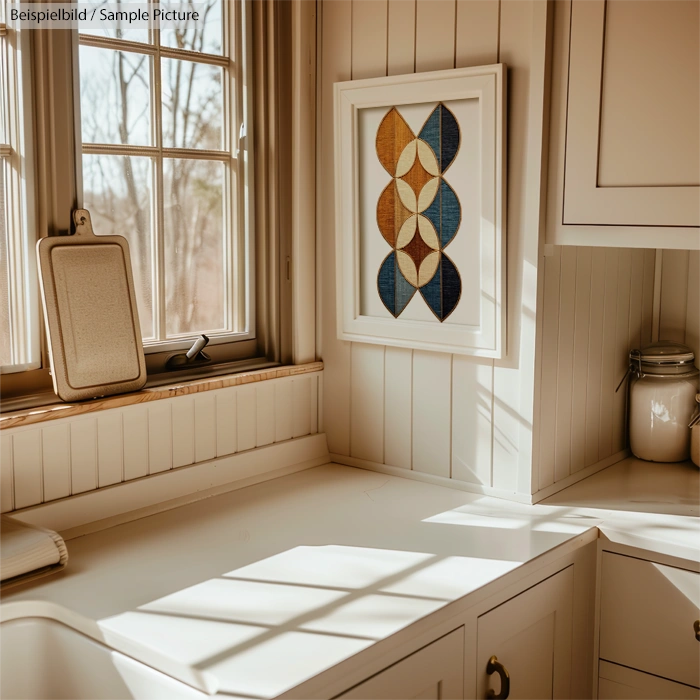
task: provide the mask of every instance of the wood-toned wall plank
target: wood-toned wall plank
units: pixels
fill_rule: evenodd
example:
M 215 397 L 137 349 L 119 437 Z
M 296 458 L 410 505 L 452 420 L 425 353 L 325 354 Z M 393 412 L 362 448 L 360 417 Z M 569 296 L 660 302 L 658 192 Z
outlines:
M 388 4 L 387 0 L 354 0 L 352 6 L 352 79 L 368 78 L 386 75 L 387 67 L 387 30 Z
M 0 433 L 0 512 L 4 513 L 11 511 L 14 507 L 14 481 L 13 477 L 12 434 Z
M 149 449 L 149 473 L 156 473 L 172 469 L 172 420 L 171 401 L 161 401 L 148 405 Z
M 388 5 L 387 60 L 387 75 L 395 75 L 413 73 L 415 69 L 415 62 L 416 0 L 389 0 Z
M 146 476 L 149 468 L 149 446 L 148 413 L 147 407 L 135 405 L 124 410 L 122 415 L 123 439 L 124 480 L 128 480 Z
M 42 468 L 42 447 L 39 429 L 15 433 L 13 440 L 14 484 L 15 508 L 21 508 L 41 503 L 43 499 Z
M 412 391 L 412 349 L 387 347 L 385 358 L 384 389 L 384 461 L 388 465 L 411 470 Z
M 455 30 L 456 0 L 417 0 L 416 13 L 416 72 L 432 71 L 453 68 L 455 59 Z
M 242 451 L 253 449 L 256 445 L 257 416 L 256 399 L 256 389 L 254 385 L 246 385 L 237 388 L 237 451 Z
M 664 250 L 662 262 L 660 324 L 660 340 L 672 340 L 677 342 L 684 343 L 685 339 L 686 315 L 688 294 L 688 277 L 689 251 L 681 250 Z
M 256 446 L 265 446 L 273 443 L 275 439 L 275 387 L 269 383 L 256 386 Z
M 384 346 L 359 343 L 353 343 L 352 349 L 351 422 L 351 457 L 382 463 L 384 459 Z
M 292 381 L 278 382 L 275 387 L 275 442 L 278 442 L 291 439 L 293 432 L 292 386 Z
M 685 343 L 691 347 L 694 351 L 696 359 L 696 365 L 700 365 L 700 251 L 691 251 L 689 254 L 688 275 L 685 338 Z
M 604 459 L 612 454 L 613 418 L 614 391 L 617 384 L 615 380 L 617 327 L 618 282 L 620 249 L 608 248 L 605 252 L 605 271 L 604 310 L 600 410 L 599 441 L 599 452 L 598 459 Z
M 172 467 L 177 468 L 195 463 L 194 447 L 195 443 L 195 408 L 194 397 L 188 396 L 180 398 L 173 399 L 171 403 L 172 423 Z
M 456 13 L 456 56 L 455 67 L 464 67 L 493 64 L 498 62 L 499 25 L 499 0 L 457 0 Z
M 71 493 L 75 494 L 96 489 L 98 484 L 97 469 L 97 418 L 89 418 L 71 422 L 70 436 L 71 458 Z
M 452 378 L 452 478 L 458 480 L 487 486 L 491 486 L 492 453 L 493 365 L 492 361 L 486 360 L 478 361 L 468 357 L 453 355 Z
M 235 453 L 237 450 L 237 389 L 225 389 L 216 393 L 216 456 L 222 456 Z
M 309 376 L 296 377 L 293 381 L 292 394 L 293 430 L 293 437 L 299 437 L 310 434 L 311 426 L 310 404 L 312 396 L 312 382 Z
M 337 340 L 335 273 L 336 266 L 335 253 L 334 154 L 333 82 L 351 79 L 352 7 L 350 0 L 334 0 L 321 4 L 322 29 L 318 78 L 321 86 L 320 110 L 321 114 L 318 148 L 320 156 L 318 171 L 324 175 L 319 180 L 318 200 L 319 204 L 318 233 L 320 263 L 318 267 L 320 274 L 322 329 L 320 353 L 324 361 L 324 392 L 325 428 L 330 453 L 350 455 L 350 343 Z
M 632 268 L 633 258 L 631 249 L 620 249 L 618 263 L 617 313 L 616 330 L 616 340 L 613 361 L 613 392 L 627 372 L 630 343 L 631 289 L 633 272 Z M 622 388 L 617 392 L 612 394 L 612 437 L 610 455 L 618 453 L 625 448 L 627 442 L 626 429 L 626 391 Z
M 412 438 L 413 470 L 449 478 L 451 473 L 451 356 L 446 354 L 415 350 L 413 356 L 413 391 L 412 395 L 413 417 Z
M 552 255 L 544 258 L 544 289 L 543 320 L 541 360 L 542 365 L 541 378 L 539 419 L 541 428 L 540 433 L 538 477 L 538 485 L 540 489 L 550 486 L 554 481 L 555 465 L 555 432 L 557 409 L 557 360 L 558 354 L 561 259 L 562 247 L 556 246 Z
M 585 465 L 595 464 L 599 459 L 598 445 L 600 424 L 600 406 L 603 353 L 602 355 L 605 282 L 605 248 L 596 248 L 592 251 L 591 260 L 591 292 L 589 318 L 588 353 L 588 388 L 586 396 L 586 418 Z
M 590 247 L 577 248 L 576 283 L 573 359 L 570 472 L 574 473 L 587 466 L 585 453 L 586 437 L 589 348 L 590 309 L 591 289 L 592 251 Z
M 62 422 L 53 425 L 49 424 L 41 429 L 43 464 L 44 501 L 52 500 L 67 497 L 71 492 L 71 466 L 70 443 L 70 427 L 68 423 Z
M 559 316 L 556 391 L 556 408 L 554 468 L 554 482 L 558 481 L 569 476 L 571 469 L 571 431 L 572 405 L 575 398 L 573 394 L 573 366 L 575 319 L 577 251 L 574 247 L 563 246 L 561 252 L 560 282 L 559 291 Z
M 97 422 L 98 460 L 98 487 L 107 486 L 121 482 L 123 478 L 123 453 L 122 418 L 121 411 L 106 411 L 98 415 Z

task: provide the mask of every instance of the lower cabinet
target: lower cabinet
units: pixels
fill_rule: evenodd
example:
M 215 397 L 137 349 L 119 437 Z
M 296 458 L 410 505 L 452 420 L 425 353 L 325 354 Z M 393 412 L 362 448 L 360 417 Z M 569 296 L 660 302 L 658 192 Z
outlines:
M 348 700 L 403 700 L 407 699 L 436 700 L 464 698 L 464 627 L 460 627 L 354 687 L 338 697 Z
M 477 699 L 486 697 L 521 699 L 571 698 L 571 681 L 574 575 L 573 565 L 563 570 L 479 617 L 477 635 Z M 495 695 L 487 695 L 492 690 Z
M 652 675 L 607 662 L 601 660 L 599 670 L 599 681 L 598 696 L 599 700 L 697 700 L 700 696 L 700 692 L 695 688 Z

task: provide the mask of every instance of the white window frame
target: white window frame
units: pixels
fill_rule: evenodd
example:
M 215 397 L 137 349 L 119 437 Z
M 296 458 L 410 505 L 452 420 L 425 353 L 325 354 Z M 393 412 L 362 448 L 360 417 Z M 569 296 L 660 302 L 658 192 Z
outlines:
M 3 169 L 5 196 L 5 224 L 8 240 L 9 308 L 10 306 L 12 362 L 0 367 L 0 373 L 8 374 L 41 368 L 41 329 L 35 253 L 34 178 L 34 156 L 32 147 L 31 72 L 27 38 L 21 31 L 6 27 L 4 23 L 5 4 L 1 3 L 0 10 L 3 14 L 0 26 L 0 50 L 2 54 L 0 77 L 2 84 L 2 133 L 0 149 L 0 165 Z
M 225 286 L 225 315 L 230 330 L 219 332 L 206 329 L 168 338 L 165 332 L 165 279 L 162 184 L 162 165 L 155 167 L 152 176 L 152 202 L 155 206 L 151 219 L 155 243 L 152 253 L 152 265 L 154 296 L 154 326 L 158 339 L 144 341 L 144 351 L 148 354 L 171 352 L 188 348 L 201 333 L 206 333 L 213 345 L 256 339 L 255 267 L 253 180 L 253 132 L 251 78 L 251 52 L 252 21 L 249 2 L 222 0 L 222 25 L 228 30 L 223 33 L 222 55 L 200 53 L 161 46 L 158 29 L 151 29 L 151 43 L 147 44 L 74 32 L 74 109 L 76 125 L 77 206 L 83 207 L 82 154 L 147 156 L 161 163 L 169 157 L 230 162 L 224 181 L 224 232 L 229 231 L 224 241 L 226 259 Z M 151 115 L 155 144 L 151 146 L 136 146 L 112 144 L 82 144 L 80 115 L 80 83 L 78 54 L 80 45 L 128 51 L 152 57 L 151 92 Z M 222 67 L 225 78 L 223 97 L 223 142 L 221 151 L 163 147 L 160 96 L 160 57 L 182 59 Z M 234 169 L 237 173 L 235 188 L 229 173 Z M 235 48 L 235 55 L 230 50 L 231 38 Z M 235 12 L 241 12 L 240 22 Z

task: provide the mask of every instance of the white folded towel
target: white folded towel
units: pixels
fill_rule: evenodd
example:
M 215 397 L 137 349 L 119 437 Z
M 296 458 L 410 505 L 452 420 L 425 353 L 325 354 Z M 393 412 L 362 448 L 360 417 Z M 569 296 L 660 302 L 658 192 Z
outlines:
M 53 566 L 60 567 L 64 566 L 68 557 L 66 546 L 62 537 L 54 531 L 25 524 L 8 516 L 3 515 L 0 519 L 0 580 L 4 582 L 9 579 Z

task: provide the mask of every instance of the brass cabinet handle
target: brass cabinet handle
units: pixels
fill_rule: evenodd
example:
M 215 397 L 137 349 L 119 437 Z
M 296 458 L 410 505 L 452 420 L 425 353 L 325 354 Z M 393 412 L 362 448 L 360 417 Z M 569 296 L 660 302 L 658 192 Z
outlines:
M 510 687 L 510 677 L 508 672 L 504 665 L 499 661 L 495 655 L 491 656 L 487 664 L 486 671 L 489 676 L 496 672 L 500 675 L 501 688 L 500 692 L 497 696 L 494 691 L 495 690 L 489 689 L 487 693 L 487 698 L 495 700 L 504 700 L 509 697 Z
M 696 620 L 694 623 L 694 628 L 696 640 L 700 641 L 700 620 Z

